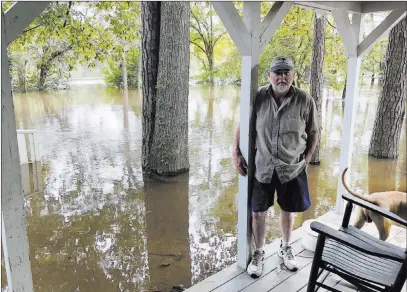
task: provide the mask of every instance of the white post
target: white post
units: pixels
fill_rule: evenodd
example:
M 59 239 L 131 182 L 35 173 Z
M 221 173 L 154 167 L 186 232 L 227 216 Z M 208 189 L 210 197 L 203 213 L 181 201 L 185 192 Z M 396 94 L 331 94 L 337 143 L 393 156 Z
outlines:
M 251 107 L 257 91 L 260 38 L 260 2 L 244 2 L 244 22 L 248 31 L 251 35 L 250 48 L 250 55 L 242 55 L 242 77 L 241 94 L 240 117 L 240 149 L 247 162 L 249 159 L 249 144 L 250 142 L 249 135 L 250 115 Z M 249 201 L 248 177 L 239 176 L 239 183 L 238 208 L 238 246 L 237 265 L 242 268 L 246 269 L 250 255 L 251 249 L 251 238 L 252 236 L 250 223 L 251 221 L 251 213 Z
M 33 133 L 34 149 L 35 153 L 34 158 L 35 161 L 41 161 L 41 154 L 39 144 L 39 136 L 37 132 L 35 132 Z
M 1 45 L 1 58 L 2 62 L 1 71 L 2 84 L 1 93 L 1 144 L 2 148 L 1 157 L 1 178 L 2 208 L 2 241 L 7 275 L 8 291 L 33 291 L 31 268 L 29 257 L 29 248 L 26 227 L 26 220 L 24 206 L 24 199 L 21 182 L 21 172 L 17 141 L 17 136 L 11 85 L 11 81 L 9 73 L 9 64 L 7 54 L 7 45 L 6 30 L 4 14 L 1 14 L 2 27 L 1 36 L 2 40 Z
M 249 163 L 249 171 L 253 166 L 254 160 L 250 162 L 249 155 L 250 144 L 255 142 L 250 140 L 250 120 L 251 108 L 257 92 L 259 57 L 260 53 L 271 39 L 277 28 L 292 5 L 291 3 L 275 3 L 261 24 L 260 9 L 260 2 L 244 2 L 244 18 L 242 22 L 232 2 L 211 2 L 240 52 L 242 56 L 242 76 L 241 95 L 240 118 L 240 149 L 242 154 Z M 246 269 L 250 257 L 251 247 L 251 213 L 249 201 L 249 182 L 248 177 L 239 176 L 239 182 L 238 205 L 238 246 L 237 265 L 241 268 Z
M 20 162 L 21 164 L 28 163 L 28 158 L 26 142 L 26 138 L 25 134 L 17 134 L 18 147 L 19 151 Z
M 361 14 L 353 14 L 351 28 L 351 33 L 338 25 L 341 35 L 347 45 L 348 59 L 347 82 L 346 86 L 345 107 L 343 123 L 339 175 L 338 173 L 337 194 L 335 212 L 339 214 L 343 214 L 344 208 L 344 200 L 342 199 L 342 195 L 345 191 L 342 182 L 341 176 L 344 169 L 348 167 L 347 178 L 348 178 L 351 171 L 351 164 L 353 148 L 353 144 L 354 128 L 356 117 L 355 113 L 356 109 L 356 95 L 358 91 L 359 79 L 360 74 L 361 58 L 357 57 L 357 48 L 364 30 L 361 27 Z M 333 13 L 336 19 L 337 23 L 340 23 L 349 28 L 349 20 L 346 14 L 342 19 L 338 19 L 339 16 Z M 346 43 L 345 39 L 350 37 L 355 39 L 349 39 Z

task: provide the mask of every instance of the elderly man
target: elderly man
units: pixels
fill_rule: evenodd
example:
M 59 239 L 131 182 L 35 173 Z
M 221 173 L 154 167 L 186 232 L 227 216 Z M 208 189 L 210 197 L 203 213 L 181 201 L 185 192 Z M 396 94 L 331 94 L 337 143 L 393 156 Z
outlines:
M 307 210 L 311 206 L 307 180 L 306 168 L 315 150 L 318 140 L 318 127 L 316 106 L 312 97 L 304 91 L 293 86 L 293 61 L 288 57 L 277 57 L 272 62 L 269 74 L 269 84 L 258 89 L 252 114 L 254 119 L 255 130 L 255 175 L 251 200 L 252 216 L 252 229 L 256 248 L 253 253 L 251 262 L 246 270 L 251 277 L 258 277 L 262 274 L 265 254 L 263 248 L 265 237 L 265 220 L 267 211 L 274 203 L 274 193 L 277 192 L 277 202 L 280 207 L 280 229 L 282 238 L 278 255 L 283 258 L 284 265 L 291 271 L 296 271 L 298 267 L 291 245 L 291 236 L 295 213 Z M 247 174 L 247 164 L 240 151 L 239 143 L 240 135 L 240 128 L 238 127 L 235 132 L 233 151 L 235 165 L 239 173 L 244 176 Z

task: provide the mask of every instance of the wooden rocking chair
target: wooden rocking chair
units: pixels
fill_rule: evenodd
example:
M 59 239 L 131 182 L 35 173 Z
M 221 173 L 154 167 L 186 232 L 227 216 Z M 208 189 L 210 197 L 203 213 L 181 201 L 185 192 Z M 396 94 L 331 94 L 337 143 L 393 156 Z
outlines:
M 378 291 L 395 292 L 400 292 L 407 277 L 407 250 L 376 238 L 352 226 L 349 226 L 349 222 L 354 203 L 355 204 L 379 214 L 406 227 L 407 227 L 407 222 L 398 216 L 375 205 L 360 199 L 350 194 L 345 194 L 341 197 L 348 201 L 342 223 L 342 227 L 338 230 L 333 229 L 319 222 L 312 222 L 311 229 L 319 233 L 309 279 L 307 292 L 312 292 L 316 291 L 321 287 L 329 291 L 341 292 L 338 290 L 328 286 L 323 283 L 327 276 L 323 277 L 322 282 L 318 282 L 318 279 L 325 270 L 328 273 L 333 273 L 357 287 L 361 291 L 374 292 Z

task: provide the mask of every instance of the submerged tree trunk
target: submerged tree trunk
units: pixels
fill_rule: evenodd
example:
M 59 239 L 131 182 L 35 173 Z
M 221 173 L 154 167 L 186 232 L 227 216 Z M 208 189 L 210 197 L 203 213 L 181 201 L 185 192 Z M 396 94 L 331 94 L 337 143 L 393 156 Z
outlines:
M 128 82 L 127 65 L 126 54 L 127 53 L 123 52 L 122 61 L 122 69 L 123 79 L 122 77 L 123 83 L 123 88 L 126 92 L 128 89 Z
M 311 90 L 311 95 L 315 101 L 318 114 L 318 124 L 320 125 L 320 129 L 318 135 L 318 139 L 319 139 L 317 147 L 311 160 L 311 164 L 320 164 L 320 145 L 321 135 L 322 113 L 323 86 L 324 81 L 323 74 L 323 67 L 325 44 L 325 30 L 326 22 L 324 16 L 319 16 L 315 14 L 314 30 L 313 45 L 313 50 L 311 68 L 311 80 L 310 84 Z
M 386 64 L 384 74 L 384 83 L 381 91 L 372 134 L 369 150 L 369 155 L 380 158 L 397 158 L 398 154 L 400 137 L 404 119 L 407 94 L 407 29 L 407 16 L 390 30 L 389 41 L 386 54 Z
M 143 140 L 142 163 L 144 172 L 160 176 L 171 176 L 189 170 L 188 147 L 188 104 L 189 82 L 189 20 L 190 8 L 188 2 L 142 2 L 142 21 L 143 25 L 142 38 L 143 64 Z

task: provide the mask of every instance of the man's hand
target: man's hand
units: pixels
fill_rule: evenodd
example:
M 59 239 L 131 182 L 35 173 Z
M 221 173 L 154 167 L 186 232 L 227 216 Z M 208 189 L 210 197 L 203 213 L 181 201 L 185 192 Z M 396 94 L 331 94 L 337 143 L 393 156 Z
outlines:
M 304 161 L 305 159 L 305 164 L 308 165 L 310 163 L 312 156 L 313 155 L 305 155 Z
M 234 148 L 232 152 L 234 162 L 236 170 L 238 171 L 240 175 L 245 176 L 247 175 L 247 164 L 244 157 L 243 156 L 238 148 Z

